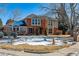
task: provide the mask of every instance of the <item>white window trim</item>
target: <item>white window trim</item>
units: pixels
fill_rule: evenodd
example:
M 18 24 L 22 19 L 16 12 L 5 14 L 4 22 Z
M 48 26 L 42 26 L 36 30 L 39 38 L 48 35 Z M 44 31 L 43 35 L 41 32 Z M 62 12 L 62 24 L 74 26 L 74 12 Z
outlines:
M 37 20 L 37 26 L 41 26 L 41 20 L 41 19 L 38 18 Z M 39 25 L 38 23 L 39 23 L 40 23 Z M 38 22 L 38 21 L 39 21 L 40 22 Z
M 34 24 L 33 25 L 31 21 L 31 25 L 33 26 L 41 26 L 41 18 L 40 20 L 40 24 L 38 24 L 38 22 L 39 18 L 33 18 L 32 21 L 34 20 Z M 37 24 L 35 24 L 35 20 L 37 20 Z

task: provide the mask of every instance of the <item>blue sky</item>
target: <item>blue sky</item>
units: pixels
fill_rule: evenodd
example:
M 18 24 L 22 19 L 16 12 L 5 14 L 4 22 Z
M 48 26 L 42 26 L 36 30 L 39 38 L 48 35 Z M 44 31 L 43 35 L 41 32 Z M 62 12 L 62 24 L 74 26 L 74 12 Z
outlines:
M 47 5 L 48 4 L 44 4 L 40 3 L 42 4 L 38 3 L 15 3 L 17 4 L 13 3 L 8 3 L 4 4 L 0 4 L 0 18 L 2 19 L 3 23 L 4 24 L 5 24 L 7 20 L 13 17 L 12 15 L 13 15 L 12 11 L 13 13 L 13 10 L 18 9 L 19 11 L 19 15 L 20 13 L 19 18 L 18 20 L 25 18 L 26 16 L 33 13 L 38 15 L 42 15 L 46 13 L 44 10 L 41 10 L 41 6 L 43 5 Z

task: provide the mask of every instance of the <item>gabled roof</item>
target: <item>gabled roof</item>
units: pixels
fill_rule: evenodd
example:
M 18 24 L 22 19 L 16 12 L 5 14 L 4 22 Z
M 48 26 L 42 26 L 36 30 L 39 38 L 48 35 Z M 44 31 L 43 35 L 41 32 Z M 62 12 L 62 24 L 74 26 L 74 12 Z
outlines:
M 34 14 L 31 14 L 26 17 L 27 18 L 31 18 L 38 17 L 38 16 Z
M 54 18 L 48 16 L 42 15 L 44 16 L 33 14 L 31 14 L 29 15 L 22 20 L 24 20 L 30 18 L 40 18 L 42 21 L 42 18 L 45 18 L 47 20 L 51 20 L 55 22 L 58 22 L 58 20 Z

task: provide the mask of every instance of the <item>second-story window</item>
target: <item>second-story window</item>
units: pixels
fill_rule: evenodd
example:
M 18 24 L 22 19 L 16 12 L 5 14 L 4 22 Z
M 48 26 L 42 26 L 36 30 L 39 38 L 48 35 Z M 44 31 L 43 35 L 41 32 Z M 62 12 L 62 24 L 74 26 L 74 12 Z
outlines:
M 42 24 L 41 23 L 41 20 L 39 18 L 38 20 L 38 25 Z
M 32 19 L 32 25 L 36 24 L 35 23 L 35 19 Z
M 37 19 L 35 18 L 32 19 L 32 24 L 33 26 L 37 25 Z
M 48 23 L 49 26 L 52 26 L 52 20 L 49 20 Z
M 37 19 L 35 19 L 35 25 L 37 25 Z
M 52 19 L 51 21 L 51 27 L 52 25 Z
M 41 20 L 37 18 L 33 18 L 32 21 L 32 25 L 35 26 L 39 26 L 41 24 Z

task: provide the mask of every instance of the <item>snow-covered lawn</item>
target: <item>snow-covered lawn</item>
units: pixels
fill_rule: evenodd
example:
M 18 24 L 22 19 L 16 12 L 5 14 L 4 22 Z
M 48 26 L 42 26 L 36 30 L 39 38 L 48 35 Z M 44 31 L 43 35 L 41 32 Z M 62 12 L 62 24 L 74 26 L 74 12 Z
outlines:
M 46 36 L 19 36 L 19 37 L 17 37 L 16 39 L 12 41 L 12 39 L 8 39 L 7 37 L 6 39 L 0 40 L 0 43 L 10 43 L 11 42 L 13 45 L 19 45 L 19 44 L 29 44 L 29 45 L 45 45 L 45 46 L 52 45 L 53 44 L 53 39 L 54 39 L 55 42 L 55 45 L 64 45 L 64 42 L 63 41 L 65 38 L 58 37 L 58 38 L 46 37 Z M 68 42 L 68 44 L 72 43 L 72 42 Z M 68 40 L 70 40 L 68 39 Z M 12 42 L 11 41 L 12 41 Z
M 23 38 L 22 36 L 22 38 L 14 40 L 13 45 L 25 44 L 34 45 L 45 45 L 46 46 L 54 44 L 53 43 L 53 38 L 47 38 L 43 37 L 45 38 L 41 37 L 35 37 Z M 62 45 L 65 44 L 61 41 L 63 40 L 58 39 L 60 40 L 56 39 L 55 40 L 55 45 Z
M 52 45 L 52 42 L 48 42 L 44 41 L 40 42 L 25 42 L 19 41 L 21 42 L 14 42 L 13 45 L 25 44 L 34 45 Z

